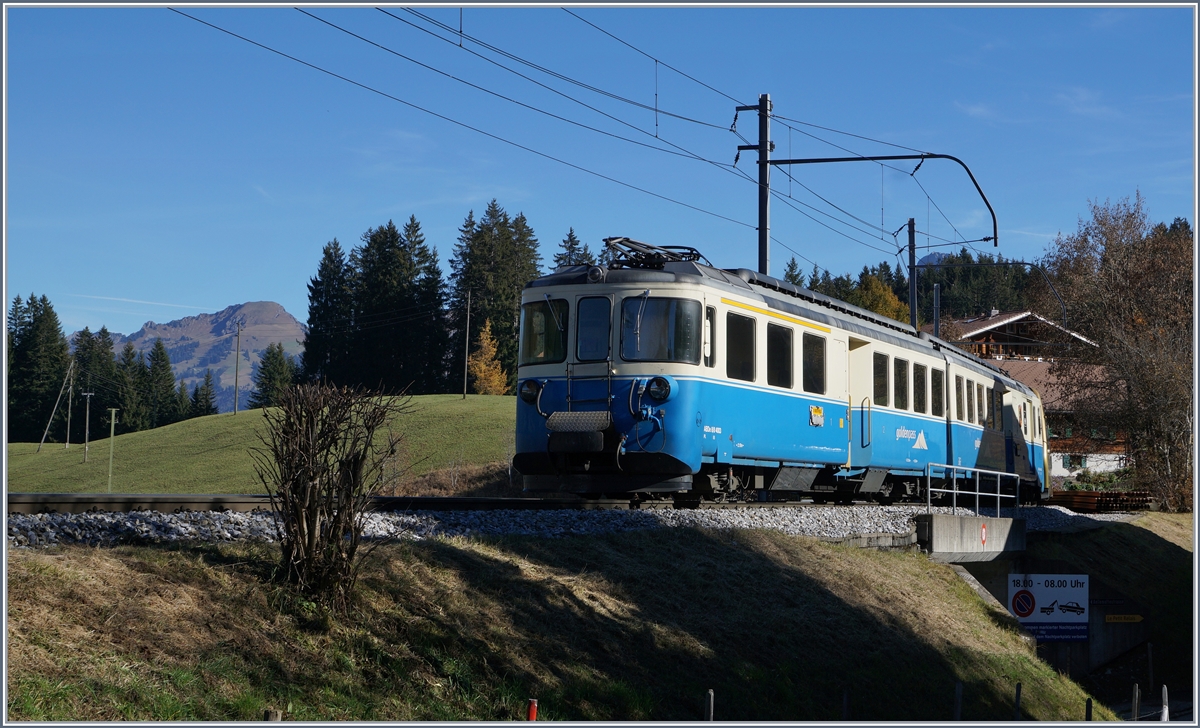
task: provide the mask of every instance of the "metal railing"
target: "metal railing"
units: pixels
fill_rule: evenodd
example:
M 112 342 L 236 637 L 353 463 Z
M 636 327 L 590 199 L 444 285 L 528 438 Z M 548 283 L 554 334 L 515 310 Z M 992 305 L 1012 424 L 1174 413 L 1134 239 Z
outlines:
M 1015 474 L 970 467 L 929 463 L 925 467 L 927 512 L 932 508 L 932 493 L 952 493 L 952 513 L 957 515 L 957 494 L 975 495 L 975 514 L 980 515 L 980 495 L 996 498 L 996 517 L 1000 518 L 1001 498 L 1011 498 L 1016 500 L 1019 508 L 1019 476 Z M 934 470 L 940 470 L 944 476 L 949 472 L 949 480 L 955 486 L 951 489 L 932 487 L 932 474 Z M 974 473 L 974 490 L 963 490 L 959 488 L 958 472 L 966 474 Z M 980 476 L 995 476 L 995 492 L 982 493 Z M 1017 488 L 1013 495 L 1001 493 L 1002 478 L 1013 478 L 1016 482 Z

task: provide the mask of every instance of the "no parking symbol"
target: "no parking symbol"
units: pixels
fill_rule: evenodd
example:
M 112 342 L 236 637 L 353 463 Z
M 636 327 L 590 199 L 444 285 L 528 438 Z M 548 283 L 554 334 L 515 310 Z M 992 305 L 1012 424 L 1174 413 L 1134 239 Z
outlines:
M 1012 608 L 1015 615 L 1021 618 L 1029 617 L 1034 612 L 1036 605 L 1036 600 L 1031 592 L 1023 589 L 1015 593 L 1012 599 Z

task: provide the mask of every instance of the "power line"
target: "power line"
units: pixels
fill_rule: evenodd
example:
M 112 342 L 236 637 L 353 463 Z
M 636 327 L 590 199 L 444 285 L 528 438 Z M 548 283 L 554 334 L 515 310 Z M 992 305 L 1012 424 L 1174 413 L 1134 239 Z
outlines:
M 533 78 L 473 50 L 459 45 L 458 47 L 476 57 L 535 85 L 635 131 L 663 142 L 683 153 L 681 156 L 688 156 L 721 168 L 727 168 L 731 165 L 708 159 L 681 146 L 649 132 L 633 124 L 608 113 L 566 93 Z M 451 45 L 456 45 L 454 42 L 418 25 L 385 10 L 377 7 L 380 12 L 398 21 Z M 506 56 L 510 56 L 528 65 L 538 66 L 505 52 Z M 648 146 L 669 153 L 669 151 L 653 145 Z M 424 19 L 425 16 L 410 10 Z M 438 21 L 428 20 L 434 24 Z
M 649 111 L 655 111 L 667 116 L 699 125 L 727 131 L 724 126 L 666 111 L 619 95 L 591 85 L 552 70 L 492 45 L 472 36 L 463 34 L 461 36 L 486 49 L 558 79 L 612 99 Z M 404 8 L 405 11 L 458 36 L 457 31 L 441 22 L 410 8 Z M 399 18 L 378 7 L 377 9 L 399 20 Z
M 510 97 L 476 84 L 405 55 L 391 48 L 375 42 L 334 23 L 308 12 L 302 8 L 294 8 L 303 14 L 377 48 L 436 73 L 480 91 L 530 110 L 587 130 L 633 144 L 678 156 L 700 158 L 689 152 L 678 152 L 615 134 L 553 113 Z
M 692 210 L 745 227 L 755 229 L 753 225 L 727 217 L 605 175 L 531 148 L 430 110 L 405 100 L 298 58 L 173 8 L 167 8 L 171 11 L 226 34 L 325 74 L 432 116 L 549 160 L 619 185 Z
M 672 66 L 598 26 L 564 7 L 562 10 L 598 31 L 642 55 L 700 85 L 740 105 L 745 105 L 743 102 Z

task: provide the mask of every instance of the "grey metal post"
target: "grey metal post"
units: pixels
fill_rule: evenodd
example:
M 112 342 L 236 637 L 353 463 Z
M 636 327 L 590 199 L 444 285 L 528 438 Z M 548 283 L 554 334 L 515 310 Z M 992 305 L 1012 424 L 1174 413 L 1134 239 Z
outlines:
M 957 681 L 955 685 L 955 690 L 953 716 L 952 720 L 957 721 L 961 720 L 962 697 L 963 691 L 963 685 L 961 681 Z
M 94 393 L 92 392 L 86 392 L 82 395 L 88 398 L 87 399 L 85 418 L 85 432 L 84 463 L 86 463 L 88 458 L 90 427 L 90 400 Z
M 934 297 L 933 310 L 933 334 L 935 338 L 940 338 L 940 284 L 935 283 L 933 293 Z
M 469 355 L 469 324 L 471 300 L 471 291 L 468 289 L 468 297 L 466 313 L 466 324 L 464 328 L 464 373 L 463 398 L 465 401 L 467 394 L 467 383 Z
M 238 409 L 238 396 L 239 384 L 238 380 L 240 360 L 240 334 L 242 327 L 242 321 L 237 321 L 237 333 L 235 359 L 234 403 L 233 413 L 235 416 Z
M 1014 714 L 1013 721 L 1021 721 L 1021 712 L 1020 705 L 1021 701 L 1022 683 L 1018 682 L 1016 685 L 1015 701 L 1014 706 Z
M 1093 705 L 1092 700 L 1089 696 L 1086 701 L 1085 708 L 1085 721 L 1092 721 L 1092 713 Z
M 108 473 L 108 492 L 111 493 L 112 468 L 113 458 L 113 447 L 115 436 L 116 412 L 120 410 L 116 408 L 110 408 L 110 457 Z
M 917 327 L 917 296 L 915 238 L 915 222 L 914 218 L 909 218 L 908 223 L 909 280 L 909 290 L 910 324 L 915 330 Z
M 977 470 L 975 473 L 975 512 L 976 516 L 981 516 L 980 497 L 980 482 L 979 478 L 980 474 Z
M 714 689 L 707 689 L 704 715 L 704 721 L 714 721 Z
M 1161 721 L 1169 721 L 1168 694 L 1167 686 L 1164 684 L 1162 687 L 1162 704 Z
M 1134 683 L 1132 691 L 1131 710 L 1131 721 L 1138 721 L 1138 715 L 1140 712 L 1140 698 L 1139 687 L 1137 683 Z

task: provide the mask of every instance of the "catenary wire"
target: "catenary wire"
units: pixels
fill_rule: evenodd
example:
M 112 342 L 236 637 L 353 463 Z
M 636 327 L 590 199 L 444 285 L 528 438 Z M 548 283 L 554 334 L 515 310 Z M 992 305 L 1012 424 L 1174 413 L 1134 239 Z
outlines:
M 204 25 L 320 72 L 351 84 L 414 109 L 538 156 L 619 185 L 692 210 L 745 227 L 754 229 L 756 226 L 659 194 L 572 163 L 499 136 L 425 108 L 293 56 L 183 12 L 175 8 L 167 8 L 171 11 Z

